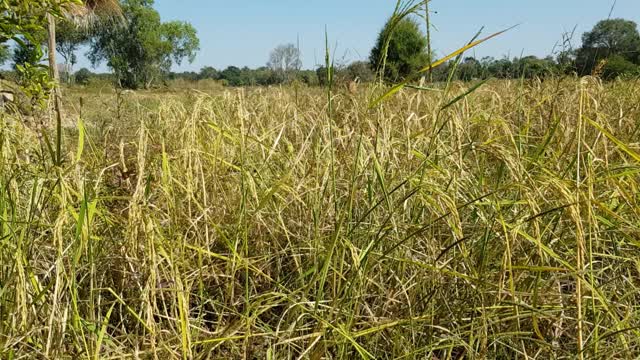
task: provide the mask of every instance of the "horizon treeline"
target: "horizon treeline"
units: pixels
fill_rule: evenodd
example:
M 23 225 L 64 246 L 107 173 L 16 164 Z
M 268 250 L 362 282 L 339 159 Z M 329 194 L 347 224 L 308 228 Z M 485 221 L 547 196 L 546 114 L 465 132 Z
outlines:
M 620 76 L 633 77 L 640 75 L 640 34 L 635 22 L 623 19 L 608 19 L 598 22 L 592 30 L 582 34 L 582 46 L 573 49 L 570 37 L 566 37 L 554 53 L 543 58 L 532 55 L 513 57 L 487 57 L 461 56 L 433 69 L 431 73 L 423 74 L 430 80 L 436 82 L 452 80 L 469 81 L 493 78 L 502 79 L 522 78 L 527 79 L 543 79 L 550 76 L 573 75 L 581 76 L 595 75 L 609 81 Z M 255 68 L 231 66 L 222 69 L 206 66 L 198 71 L 173 72 L 168 69 L 154 74 L 155 86 L 168 85 L 171 80 L 195 81 L 214 80 L 225 86 L 265 86 L 287 84 L 295 82 L 315 86 L 326 85 L 326 68 L 320 64 L 313 69 L 302 69 L 300 51 L 292 43 L 276 47 L 265 66 Z M 382 30 L 369 58 L 365 61 L 344 62 L 335 65 L 333 70 L 336 82 L 348 82 L 352 81 L 371 82 L 381 76 L 388 82 L 395 82 L 423 67 L 428 65 L 426 38 L 414 19 L 407 19 L 405 24 L 397 29 L 392 37 L 386 66 L 395 68 L 382 74 L 379 67 L 379 53 L 388 31 L 386 24 Z M 118 72 L 96 74 L 85 67 L 73 73 L 70 67 L 62 67 L 61 72 L 68 83 L 88 84 L 92 79 L 113 81 L 123 87 L 123 80 L 118 78 Z M 17 52 L 13 59 L 21 59 Z M 4 72 L 4 77 L 9 77 L 11 73 Z M 393 63 L 405 61 L 405 65 Z M 404 74 L 397 69 L 406 69 Z M 69 56 L 75 56 L 72 50 Z
M 640 35 L 636 22 L 623 19 L 608 19 L 598 22 L 593 28 L 582 35 L 582 45 L 578 48 L 573 48 L 571 36 L 564 36 L 563 40 L 550 55 L 542 58 L 532 55 L 516 57 L 487 57 L 461 56 L 433 69 L 430 73 L 423 74 L 432 81 L 438 82 L 450 80 L 472 81 L 493 78 L 503 79 L 520 78 L 530 79 L 535 78 L 543 79 L 550 76 L 571 75 L 583 76 L 594 75 L 609 80 L 622 76 L 637 77 L 640 73 Z M 430 57 L 435 60 L 436 56 L 425 56 L 427 48 L 426 38 L 414 19 L 406 19 L 403 24 L 397 27 L 390 40 L 385 37 L 388 32 L 389 22 L 382 29 L 368 60 L 336 65 L 333 70 L 337 81 L 354 81 L 369 82 L 375 80 L 378 73 L 389 82 L 397 81 L 423 67 L 428 65 Z M 294 80 L 311 85 L 326 85 L 326 68 L 320 64 L 315 70 L 303 70 L 295 69 L 292 76 L 282 76 L 282 70 L 274 71 L 267 66 L 254 69 L 230 66 L 220 71 L 212 67 L 204 67 L 200 71 L 172 72 L 169 78 L 195 81 L 208 79 L 219 80 L 229 86 L 275 85 Z M 388 40 L 387 69 L 381 71 L 379 62 L 381 49 Z
M 433 69 L 432 78 L 435 82 L 447 81 L 451 75 L 453 80 L 465 81 L 482 80 L 493 78 L 499 79 L 536 78 L 544 79 L 550 76 L 569 75 L 575 74 L 579 76 L 592 75 L 596 71 L 601 71 L 598 75 L 605 79 L 610 80 L 622 75 L 633 76 L 640 76 L 640 65 L 623 61 L 619 57 L 614 57 L 612 62 L 602 63 L 602 68 L 590 67 L 579 67 L 574 58 L 569 61 L 562 61 L 562 57 L 549 56 L 542 58 L 532 55 L 528 56 L 508 58 L 509 57 L 497 58 L 488 56 L 480 58 L 467 56 L 457 61 L 452 60 L 437 68 Z M 295 81 L 312 86 L 326 86 L 326 68 L 318 65 L 315 70 L 307 69 L 298 70 L 291 79 L 287 81 L 281 76 L 266 66 L 255 68 L 231 66 L 219 70 L 210 66 L 205 66 L 199 71 L 169 72 L 165 80 L 176 80 L 180 79 L 188 81 L 213 80 L 219 81 L 225 86 L 267 86 L 284 84 Z M 351 81 L 370 82 L 375 80 L 375 72 L 368 61 L 355 61 L 345 65 L 335 65 L 334 71 L 337 82 L 346 82 Z M 91 77 L 99 77 L 105 79 L 112 78 L 112 73 L 94 73 L 83 67 L 74 76 L 78 83 L 87 84 Z

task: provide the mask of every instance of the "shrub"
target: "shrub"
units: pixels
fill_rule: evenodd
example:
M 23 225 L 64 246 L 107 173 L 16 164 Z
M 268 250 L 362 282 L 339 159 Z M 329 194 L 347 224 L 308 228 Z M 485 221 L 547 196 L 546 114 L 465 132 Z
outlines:
M 82 85 L 88 85 L 93 74 L 92 72 L 85 68 L 82 68 L 75 73 L 74 78 L 76 83 Z
M 381 70 L 384 62 L 384 78 L 389 81 L 397 81 L 406 77 L 428 64 L 427 47 L 427 41 L 418 24 L 414 19 L 406 18 L 398 22 L 394 27 L 390 20 L 380 32 L 374 48 L 372 49 L 370 57 L 370 62 L 373 68 L 377 71 Z M 385 57 L 384 51 L 387 40 L 388 44 L 385 63 L 384 61 Z
M 607 59 L 603 69 L 602 78 L 609 80 L 614 79 L 620 76 L 625 76 L 638 75 L 639 73 L 640 67 L 629 61 L 623 57 L 619 55 L 613 55 Z
M 347 66 L 345 70 L 347 77 L 351 80 L 359 79 L 362 82 L 370 82 L 375 79 L 375 75 L 368 62 L 360 61 L 356 61 Z

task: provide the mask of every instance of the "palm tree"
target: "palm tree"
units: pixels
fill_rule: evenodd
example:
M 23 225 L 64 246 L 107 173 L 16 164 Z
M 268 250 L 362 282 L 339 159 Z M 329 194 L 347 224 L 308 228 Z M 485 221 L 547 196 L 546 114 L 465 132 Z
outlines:
M 55 55 L 56 47 L 56 26 L 55 17 L 51 13 L 47 14 L 48 26 L 48 48 L 50 75 L 54 82 L 53 96 L 54 100 L 54 108 L 56 115 L 56 157 L 55 161 L 56 165 L 61 165 L 62 161 L 62 151 L 61 147 L 62 139 L 62 118 L 60 102 L 59 79 L 59 72 L 57 66 Z M 85 0 L 80 4 L 72 5 L 67 8 L 65 13 L 66 17 L 78 25 L 87 27 L 90 23 L 95 21 L 98 16 L 111 16 L 122 17 L 119 0 Z
M 118 0 L 85 0 L 80 4 L 73 4 L 68 7 L 65 13 L 66 17 L 77 25 L 88 27 L 88 25 L 96 21 L 98 17 L 114 16 L 118 17 L 122 16 L 120 4 Z M 55 55 L 56 43 L 56 25 L 54 15 L 48 14 L 48 44 L 50 75 L 56 83 L 59 78 Z

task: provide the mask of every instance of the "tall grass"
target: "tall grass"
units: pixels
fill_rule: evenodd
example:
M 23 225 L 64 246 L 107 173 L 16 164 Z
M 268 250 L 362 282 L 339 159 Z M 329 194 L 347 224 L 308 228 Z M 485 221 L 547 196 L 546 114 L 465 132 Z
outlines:
M 368 108 L 376 89 L 364 88 L 356 96 L 340 90 L 300 89 L 297 107 L 293 88 L 227 90 L 210 93 L 93 95 L 85 92 L 81 123 L 64 125 L 64 167 L 53 166 L 49 153 L 27 126 L 4 114 L 0 136 L 0 358 L 119 358 L 416 359 L 505 358 L 633 358 L 640 355 L 640 262 L 640 145 L 637 141 L 640 92 L 636 84 L 622 81 L 608 84 L 589 78 L 544 81 L 491 81 L 472 92 L 469 84 L 451 83 L 447 92 L 453 103 L 439 93 L 402 89 L 380 107 Z M 69 90 L 65 114 L 80 114 L 78 95 Z

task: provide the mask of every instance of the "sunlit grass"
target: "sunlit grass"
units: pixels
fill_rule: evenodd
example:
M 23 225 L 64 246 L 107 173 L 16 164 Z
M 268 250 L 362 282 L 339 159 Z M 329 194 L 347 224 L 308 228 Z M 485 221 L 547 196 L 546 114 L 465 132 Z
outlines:
M 343 359 L 576 358 L 580 343 L 585 358 L 636 358 L 640 353 L 640 262 L 640 142 L 640 90 L 633 81 L 604 84 L 593 78 L 544 81 L 491 81 L 473 90 L 473 84 L 451 83 L 445 93 L 402 89 L 374 109 L 368 106 L 379 90 L 365 86 L 355 95 L 341 89 L 216 89 L 212 92 L 124 93 L 66 90 L 65 112 L 73 118 L 64 127 L 64 167 L 53 167 L 50 153 L 34 131 L 4 114 L 0 136 L 0 358 L 195 358 Z

